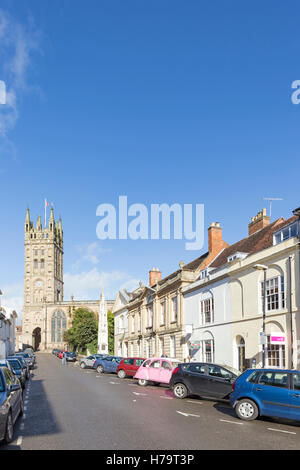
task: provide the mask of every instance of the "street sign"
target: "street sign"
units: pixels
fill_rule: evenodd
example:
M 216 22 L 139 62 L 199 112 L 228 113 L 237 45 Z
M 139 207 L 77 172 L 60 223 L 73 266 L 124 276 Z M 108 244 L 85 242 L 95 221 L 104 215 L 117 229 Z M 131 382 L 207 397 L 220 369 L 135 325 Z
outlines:
M 272 332 L 270 338 L 270 342 L 273 346 L 274 345 L 286 344 L 286 337 L 285 333 L 277 332 L 273 333 Z
M 259 334 L 259 344 L 262 345 L 266 345 L 267 343 L 267 335 L 265 333 L 261 332 Z
M 200 349 L 200 341 L 192 341 L 190 344 L 192 349 Z

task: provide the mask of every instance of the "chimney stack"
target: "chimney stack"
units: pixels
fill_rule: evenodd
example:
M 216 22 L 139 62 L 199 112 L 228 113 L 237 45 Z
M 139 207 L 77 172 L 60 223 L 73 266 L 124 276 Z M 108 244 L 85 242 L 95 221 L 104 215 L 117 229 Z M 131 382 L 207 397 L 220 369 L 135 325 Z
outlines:
M 162 274 L 161 272 L 158 268 L 154 268 L 153 266 L 152 270 L 149 271 L 149 286 L 151 287 L 156 284 L 161 280 L 161 276 Z
M 267 212 L 266 208 L 263 208 L 254 218 L 253 216 L 250 223 L 248 226 L 248 234 L 249 236 L 264 228 L 270 224 L 270 218 L 271 217 L 267 216 Z
M 208 247 L 209 253 L 213 253 L 217 254 L 218 253 L 224 248 L 228 245 L 223 241 L 222 236 L 222 227 L 221 227 L 219 222 L 212 222 L 209 228 L 208 229 Z

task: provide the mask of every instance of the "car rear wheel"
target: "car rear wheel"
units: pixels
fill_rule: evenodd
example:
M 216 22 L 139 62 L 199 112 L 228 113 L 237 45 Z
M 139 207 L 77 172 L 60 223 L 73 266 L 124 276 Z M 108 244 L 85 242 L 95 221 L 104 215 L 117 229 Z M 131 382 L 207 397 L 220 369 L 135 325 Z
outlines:
M 84 369 L 86 368 L 86 364 L 83 362 L 81 362 L 80 366 L 83 370 Z
M 240 419 L 248 421 L 253 420 L 257 418 L 259 413 L 256 403 L 249 399 L 242 399 L 237 403 L 235 407 L 235 411 L 237 415 Z
M 97 368 L 97 372 L 101 374 L 102 372 L 103 374 L 104 370 L 103 366 L 99 365 Z
M 179 384 L 175 384 L 173 388 L 173 392 L 176 398 L 182 399 L 187 397 L 188 393 L 187 387 L 183 384 L 181 383 L 177 383 Z
M 119 370 L 117 375 L 119 375 L 117 376 L 121 379 L 124 379 L 126 376 L 126 374 L 124 370 Z
M 6 425 L 5 437 L 4 439 L 7 444 L 11 443 L 13 439 L 13 423 L 12 414 L 13 413 L 9 412 Z
M 148 381 L 145 379 L 139 379 L 138 382 L 139 385 L 142 386 L 146 386 L 148 385 Z

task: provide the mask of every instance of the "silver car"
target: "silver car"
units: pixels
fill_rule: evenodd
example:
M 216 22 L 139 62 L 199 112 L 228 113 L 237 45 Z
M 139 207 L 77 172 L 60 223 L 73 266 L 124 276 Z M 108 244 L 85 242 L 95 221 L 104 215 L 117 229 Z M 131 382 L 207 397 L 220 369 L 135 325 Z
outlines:
M 14 425 L 18 417 L 23 415 L 24 410 L 21 386 L 18 378 L 6 367 L 0 367 L 0 440 L 4 440 L 6 443 L 10 443 L 13 439 Z
M 80 366 L 82 369 L 89 368 L 93 368 L 93 365 L 95 361 L 96 360 L 108 356 L 105 354 L 94 354 L 81 359 L 80 362 Z

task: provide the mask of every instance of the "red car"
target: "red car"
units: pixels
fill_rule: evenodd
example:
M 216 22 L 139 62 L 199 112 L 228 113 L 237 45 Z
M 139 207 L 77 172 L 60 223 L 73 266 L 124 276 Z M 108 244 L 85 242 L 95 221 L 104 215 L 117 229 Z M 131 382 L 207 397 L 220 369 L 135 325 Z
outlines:
M 133 377 L 140 366 L 145 360 L 146 359 L 140 358 L 125 358 L 127 359 L 122 359 L 118 366 L 116 371 L 119 378 L 123 379 L 127 376 Z

